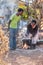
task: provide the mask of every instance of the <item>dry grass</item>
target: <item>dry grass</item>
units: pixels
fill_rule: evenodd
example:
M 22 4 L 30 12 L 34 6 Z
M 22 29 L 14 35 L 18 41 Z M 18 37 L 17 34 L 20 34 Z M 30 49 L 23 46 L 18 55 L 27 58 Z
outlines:
M 9 38 L 5 35 L 3 29 L 2 31 L 2 26 L 0 24 L 0 55 L 1 55 L 7 51 L 8 51 L 8 48 Z

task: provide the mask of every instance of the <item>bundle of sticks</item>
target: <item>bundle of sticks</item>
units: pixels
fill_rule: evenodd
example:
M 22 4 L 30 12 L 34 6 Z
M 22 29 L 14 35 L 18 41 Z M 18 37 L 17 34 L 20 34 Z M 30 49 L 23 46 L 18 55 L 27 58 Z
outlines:
M 2 54 L 6 52 L 7 50 L 8 52 L 8 48 L 9 38 L 5 35 L 4 30 L 3 31 L 1 24 L 0 26 L 0 54 Z

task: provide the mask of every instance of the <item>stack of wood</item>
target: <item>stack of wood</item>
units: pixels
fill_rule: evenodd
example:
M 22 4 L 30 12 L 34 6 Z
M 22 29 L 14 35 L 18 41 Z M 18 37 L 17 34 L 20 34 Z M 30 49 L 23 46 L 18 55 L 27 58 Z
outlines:
M 8 48 L 9 38 L 5 35 L 3 29 L 2 31 L 2 26 L 0 24 L 0 54 L 2 54 L 6 52 L 7 50 L 8 52 Z
M 43 29 L 43 17 L 41 20 L 40 27 L 42 31 Z

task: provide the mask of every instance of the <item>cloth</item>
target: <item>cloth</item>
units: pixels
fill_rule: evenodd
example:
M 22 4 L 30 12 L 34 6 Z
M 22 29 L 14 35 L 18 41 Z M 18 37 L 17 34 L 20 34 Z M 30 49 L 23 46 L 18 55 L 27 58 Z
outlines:
M 17 25 L 21 18 L 21 16 L 13 15 L 11 19 L 10 28 L 17 28 Z
M 37 34 L 33 37 L 32 38 L 32 44 L 36 44 L 39 39 L 39 31 L 37 31 Z
M 34 36 L 35 36 L 38 30 L 38 26 L 36 25 L 37 26 L 33 29 L 31 25 L 31 22 L 27 27 L 27 34 L 31 33 L 33 37 Z
M 9 44 L 10 49 L 16 49 L 16 39 L 17 29 L 10 28 L 10 33 Z
M 32 40 L 32 44 L 36 44 L 39 39 L 39 32 L 38 30 L 36 34 L 33 38 L 32 34 L 30 34 L 29 33 L 28 38 Z

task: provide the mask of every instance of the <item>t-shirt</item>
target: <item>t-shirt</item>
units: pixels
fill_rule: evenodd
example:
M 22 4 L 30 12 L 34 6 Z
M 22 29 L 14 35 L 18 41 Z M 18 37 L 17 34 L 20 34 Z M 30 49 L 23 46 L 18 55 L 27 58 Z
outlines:
M 33 36 L 37 34 L 38 28 L 37 24 L 36 27 L 33 29 L 31 25 L 31 22 L 27 27 L 27 31 L 28 35 L 30 32 Z
M 17 15 L 13 15 L 11 19 L 10 28 L 17 28 L 17 24 L 20 20 L 21 18 L 20 14 L 18 17 Z

